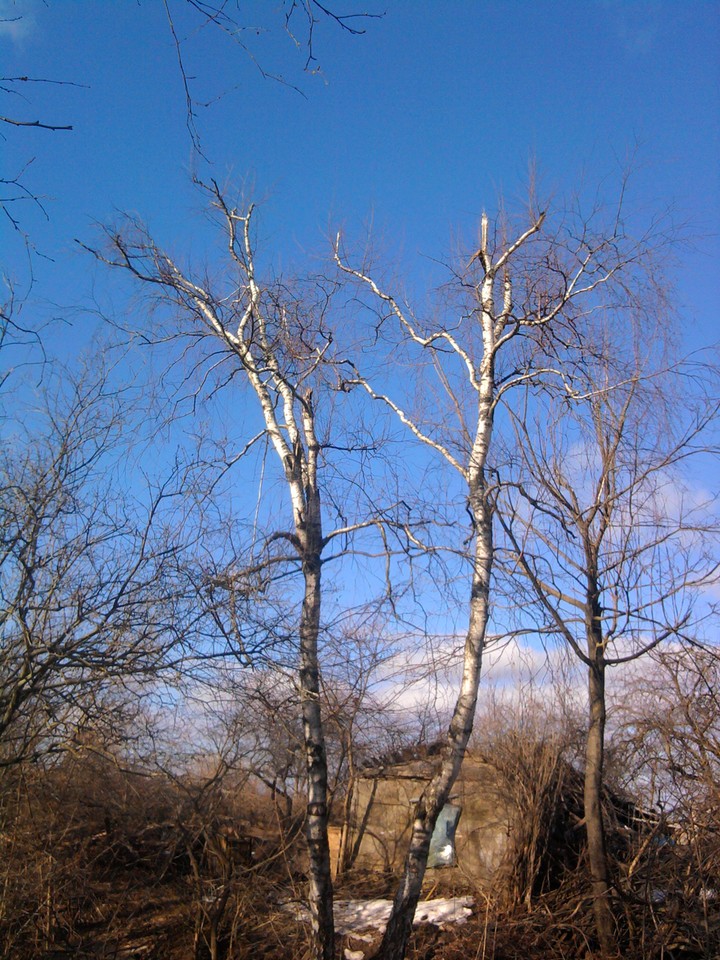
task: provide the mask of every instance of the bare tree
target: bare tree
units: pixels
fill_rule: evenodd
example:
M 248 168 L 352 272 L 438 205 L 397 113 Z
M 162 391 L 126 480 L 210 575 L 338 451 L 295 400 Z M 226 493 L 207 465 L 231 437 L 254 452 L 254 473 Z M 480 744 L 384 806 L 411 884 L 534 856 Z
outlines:
M 180 626 L 177 569 L 182 528 L 171 534 L 163 527 L 165 507 L 172 505 L 173 478 L 155 490 L 144 505 L 125 494 L 118 460 L 123 422 L 119 400 L 103 375 L 75 377 L 58 369 L 37 409 L 23 408 L 25 423 L 4 423 L 5 444 L 0 461 L 0 652 L 0 765 L 10 765 L 63 747 L 86 726 L 114 717 L 118 683 L 141 686 L 155 683 L 175 636 L 174 621 Z
M 616 734 L 613 741 L 624 744 L 622 772 L 651 803 L 659 805 L 673 816 L 696 820 L 700 829 L 712 830 L 712 814 L 720 804 L 720 660 L 716 647 L 670 645 L 666 649 L 653 652 L 649 662 L 620 681 L 617 698 L 613 698 L 613 724 Z
M 414 440 L 430 455 L 438 457 L 454 474 L 471 521 L 465 545 L 455 545 L 456 554 L 469 547 L 470 584 L 468 625 L 465 639 L 462 682 L 436 772 L 414 808 L 411 839 L 402 878 L 378 956 L 386 960 L 403 958 L 426 866 L 432 832 L 459 770 L 473 726 L 483 652 L 488 628 L 494 553 L 493 530 L 497 515 L 492 441 L 498 409 L 510 402 L 512 388 L 535 385 L 558 376 L 558 356 L 536 356 L 530 345 L 557 337 L 556 343 L 576 339 L 579 320 L 600 311 L 617 290 L 637 279 L 652 243 L 649 235 L 636 240 L 625 231 L 621 205 L 605 221 L 598 209 L 586 216 L 576 207 L 551 217 L 532 203 L 524 225 L 514 231 L 504 216 L 492 227 L 489 216 L 482 216 L 478 251 L 455 268 L 455 300 L 439 308 L 437 320 L 424 320 L 374 278 L 369 267 L 350 265 L 338 238 L 336 259 L 339 269 L 367 294 L 375 335 L 406 361 L 410 385 L 394 380 L 386 387 L 357 365 L 348 365 L 346 389 L 360 388 L 399 419 Z M 414 409 L 413 389 L 428 396 L 435 375 L 440 388 L 432 398 L 437 410 Z M 414 350 L 416 380 L 409 361 Z
M 220 293 L 191 278 L 136 225 L 132 234 L 109 233 L 111 251 L 99 257 L 159 291 L 161 300 L 173 309 L 171 338 L 188 339 L 195 347 L 194 369 L 205 382 L 217 373 L 223 383 L 241 377 L 255 401 L 259 428 L 228 463 L 228 467 L 266 440 L 274 456 L 289 500 L 290 516 L 288 527 L 277 526 L 277 502 L 267 528 L 256 530 L 256 559 L 249 565 L 230 564 L 222 576 L 215 576 L 210 586 L 238 592 L 260 569 L 278 577 L 284 569 L 299 572 L 302 582 L 298 619 L 292 636 L 298 655 L 296 678 L 301 705 L 307 782 L 306 833 L 310 864 L 310 899 L 315 957 L 329 960 L 335 947 L 330 860 L 327 832 L 328 816 L 327 758 L 323 726 L 318 648 L 321 630 L 322 573 L 329 543 L 337 544 L 340 555 L 347 551 L 347 538 L 376 521 L 361 518 L 353 522 L 344 519 L 352 503 L 330 497 L 342 523 L 326 535 L 323 529 L 323 476 L 329 484 L 332 450 L 339 450 L 347 460 L 353 446 L 333 438 L 330 413 L 321 408 L 332 380 L 333 338 L 325 320 L 335 286 L 321 279 L 304 298 L 281 281 L 263 283 L 258 273 L 252 235 L 253 206 L 242 212 L 229 205 L 215 184 L 208 190 L 224 229 L 231 266 L 228 287 Z
M 661 811 L 661 822 L 674 838 L 674 842 L 662 845 L 659 851 L 648 845 L 639 851 L 626 873 L 625 882 L 642 897 L 643 910 L 655 915 L 661 907 L 653 902 L 652 891 L 660 889 L 667 891 L 666 911 L 675 911 L 680 900 L 680 917 L 690 923 L 697 916 L 708 957 L 716 952 L 720 931 L 713 917 L 714 883 L 720 869 L 720 835 L 716 812 L 720 806 L 720 658 L 716 645 L 669 646 L 653 651 L 644 663 L 628 670 L 611 693 L 610 725 L 611 767 L 625 790 L 630 790 Z M 655 923 L 660 934 L 668 925 Z
M 534 396 L 515 412 L 514 474 L 502 492 L 498 514 L 504 535 L 503 558 L 515 598 L 525 597 L 527 610 L 536 609 L 539 628 L 562 639 L 587 670 L 588 720 L 585 754 L 584 810 L 596 927 L 603 956 L 613 956 L 618 946 L 612 905 L 613 883 L 609 868 L 602 813 L 608 669 L 630 662 L 671 639 L 680 640 L 693 633 L 700 612 L 695 603 L 698 591 L 717 575 L 715 502 L 707 493 L 693 489 L 688 472 L 705 447 L 704 435 L 717 411 L 717 402 L 693 395 L 694 378 L 680 367 L 670 370 L 655 365 L 663 360 L 662 342 L 638 313 L 638 304 L 626 291 L 604 320 L 580 337 L 575 358 L 568 352 L 561 389 Z M 647 314 L 662 331 L 661 300 L 643 304 Z

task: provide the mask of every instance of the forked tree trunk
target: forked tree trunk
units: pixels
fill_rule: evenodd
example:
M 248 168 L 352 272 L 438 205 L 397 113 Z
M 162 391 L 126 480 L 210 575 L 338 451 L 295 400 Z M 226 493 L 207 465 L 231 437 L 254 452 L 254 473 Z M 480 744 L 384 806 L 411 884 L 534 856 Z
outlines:
M 321 559 L 324 546 L 320 489 L 318 481 L 320 445 L 316 435 L 311 380 L 332 341 L 322 330 L 313 313 L 298 319 L 299 329 L 288 336 L 286 306 L 271 291 L 269 296 L 257 280 L 251 233 L 252 205 L 244 214 L 228 206 L 216 183 L 208 188 L 214 208 L 220 211 L 226 222 L 228 247 L 233 268 L 237 271 L 238 293 L 231 306 L 190 279 L 147 237 L 135 244 L 114 231 L 111 242 L 117 256 L 105 262 L 129 270 L 137 279 L 166 289 L 169 301 L 188 314 L 189 326 L 186 332 L 195 340 L 200 329 L 217 337 L 222 349 L 235 354 L 241 371 L 256 397 L 268 437 L 281 464 L 292 506 L 293 528 L 273 535 L 290 543 L 302 567 L 304 589 L 299 628 L 299 688 L 302 712 L 308 785 L 306 823 L 310 881 L 309 896 L 313 931 L 312 954 L 315 960 L 333 960 L 334 946 L 333 899 L 328 838 L 327 765 L 321 714 L 318 651 L 321 610 Z M 260 434 L 247 444 L 245 452 L 260 438 Z
M 430 842 L 437 819 L 457 778 L 473 726 L 489 610 L 489 594 L 493 555 L 492 525 L 494 509 L 486 478 L 498 389 L 494 373 L 498 350 L 516 336 L 525 322 L 536 327 L 548 323 L 557 313 L 559 306 L 540 316 L 536 308 L 527 322 L 513 314 L 512 282 L 509 265 L 516 252 L 543 227 L 544 211 L 512 242 L 503 244 L 494 259 L 487 215 L 481 217 L 480 246 L 468 265 L 478 262 L 483 278 L 474 286 L 477 302 L 470 319 L 472 326 L 471 345 L 463 346 L 456 337 L 462 325 L 425 334 L 418 329 L 415 317 L 408 317 L 393 296 L 383 292 L 369 275 L 345 265 L 336 246 L 336 260 L 341 270 L 367 286 L 398 320 L 404 337 L 424 350 L 432 351 L 436 362 L 442 354 L 454 354 L 461 362 L 470 387 L 478 395 L 475 433 L 467 465 L 461 464 L 444 440 L 432 437 L 390 397 L 376 393 L 368 381 L 359 376 L 351 382 L 363 386 L 374 399 L 384 402 L 419 441 L 438 453 L 460 474 L 467 485 L 467 503 L 473 522 L 474 550 L 468 630 L 465 641 L 462 682 L 438 769 L 415 807 L 411 836 L 403 874 L 377 957 L 381 960 L 403 960 L 426 868 Z M 443 376 L 443 384 L 454 399 L 459 413 L 461 405 Z M 469 429 L 461 415 L 463 442 Z M 476 338 L 478 331 L 483 341 L 479 352 Z

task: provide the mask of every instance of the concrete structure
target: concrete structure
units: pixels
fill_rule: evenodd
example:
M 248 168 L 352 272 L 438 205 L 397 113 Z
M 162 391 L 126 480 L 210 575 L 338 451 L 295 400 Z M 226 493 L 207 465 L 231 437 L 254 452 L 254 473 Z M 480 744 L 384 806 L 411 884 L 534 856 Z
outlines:
M 439 870 L 447 880 L 453 875 L 481 887 L 489 887 L 497 877 L 508 852 L 512 828 L 517 810 L 496 767 L 484 759 L 468 756 L 434 833 L 429 862 L 430 879 L 439 878 Z M 356 785 L 352 823 L 351 843 L 357 868 L 375 871 L 399 872 L 409 843 L 413 805 L 432 773 L 432 760 L 412 760 L 407 762 L 366 770 Z

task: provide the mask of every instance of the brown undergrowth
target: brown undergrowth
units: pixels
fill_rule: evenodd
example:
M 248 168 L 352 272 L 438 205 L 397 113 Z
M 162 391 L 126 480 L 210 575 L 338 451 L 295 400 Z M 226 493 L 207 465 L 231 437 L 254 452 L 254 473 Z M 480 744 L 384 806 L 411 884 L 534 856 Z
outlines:
M 298 823 L 269 797 L 237 784 L 149 775 L 88 754 L 35 774 L 5 774 L 0 793 L 0 957 L 4 960 L 229 960 L 303 960 L 309 956 L 307 930 L 284 905 L 302 898 L 305 878 Z M 468 922 L 442 930 L 425 922 L 414 929 L 408 960 L 582 960 L 596 956 L 593 919 L 582 848 L 571 862 L 553 860 L 551 874 L 542 871 L 537 856 L 529 856 L 532 835 L 550 850 L 554 834 L 528 823 L 504 879 L 489 895 L 439 873 L 426 885 L 425 898 L 471 892 L 477 906 Z M 658 822 L 614 848 L 615 912 L 623 957 L 636 960 L 706 960 L 720 956 L 720 909 L 717 894 L 718 837 L 708 833 L 702 848 Z M 355 873 L 336 883 L 339 899 L 361 899 L 392 896 L 394 878 Z M 550 776 L 536 780 L 536 801 L 550 827 L 552 802 L 571 803 L 571 780 L 565 771 L 558 787 Z M 370 958 L 380 935 L 371 941 L 357 937 L 338 938 L 338 958 L 349 948 Z M 543 769 L 556 769 L 544 758 Z

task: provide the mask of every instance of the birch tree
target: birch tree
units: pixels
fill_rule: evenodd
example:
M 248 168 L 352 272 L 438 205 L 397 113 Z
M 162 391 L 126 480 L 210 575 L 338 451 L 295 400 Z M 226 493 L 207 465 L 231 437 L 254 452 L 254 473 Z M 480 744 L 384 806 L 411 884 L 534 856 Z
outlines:
M 525 597 L 527 611 L 536 609 L 539 627 L 562 640 L 582 664 L 587 676 L 587 734 L 585 746 L 584 813 L 596 930 L 603 956 L 614 956 L 619 946 L 613 908 L 613 882 L 607 856 L 602 807 L 605 761 L 608 669 L 622 667 L 668 641 L 680 641 L 693 634 L 702 611 L 696 602 L 699 589 L 710 584 L 718 570 L 716 505 L 712 494 L 689 483 L 689 466 L 706 453 L 704 436 L 717 410 L 717 403 L 693 396 L 694 378 L 680 367 L 668 372 L 654 366 L 661 316 L 654 315 L 654 332 L 618 306 L 596 329 L 593 350 L 579 353 L 575 362 L 567 361 L 563 392 L 549 390 L 515 414 L 515 474 L 504 488 L 499 515 L 504 536 L 503 557 L 515 597 Z M 682 392 L 676 394 L 673 381 L 682 381 Z M 680 396 L 686 409 L 681 413 L 676 403 Z
M 333 284 L 318 283 L 312 303 L 303 301 L 281 282 L 262 281 L 257 268 L 253 237 L 253 206 L 241 211 L 230 205 L 214 184 L 208 191 L 225 233 L 230 265 L 229 281 L 223 292 L 213 291 L 208 280 L 198 281 L 185 272 L 135 224 L 125 234 L 109 233 L 110 252 L 97 255 L 159 293 L 162 304 L 171 309 L 168 339 L 189 342 L 195 352 L 198 377 L 202 380 L 216 374 L 226 383 L 242 378 L 255 402 L 261 427 L 231 460 L 233 464 L 266 439 L 279 469 L 290 506 L 288 526 L 258 533 L 257 561 L 251 570 L 229 569 L 219 586 L 227 589 L 231 581 L 242 587 L 243 578 L 261 570 L 297 569 L 302 579 L 302 593 L 296 629 L 298 660 L 296 679 L 301 706 L 307 779 L 306 835 L 309 857 L 309 888 L 314 956 L 321 960 L 331 960 L 334 948 L 333 898 L 328 840 L 328 782 L 326 746 L 321 713 L 319 643 L 321 628 L 322 573 L 329 543 L 337 543 L 342 555 L 346 538 L 373 521 L 343 522 L 328 533 L 324 532 L 323 476 L 327 479 L 327 459 L 333 449 L 351 450 L 331 440 L 329 415 L 323 419 L 318 405 L 331 398 L 324 395 L 333 358 L 333 336 L 326 322 Z M 158 331 L 145 334 L 150 339 L 164 339 Z M 346 503 L 337 508 L 340 515 L 350 506 Z M 206 356 L 202 345 L 210 345 Z
M 558 363 L 565 345 L 576 340 L 581 319 L 598 310 L 617 287 L 634 281 L 650 248 L 649 236 L 636 241 L 626 233 L 619 206 L 606 220 L 599 209 L 584 217 L 577 208 L 550 216 L 531 204 L 525 224 L 515 231 L 505 218 L 481 217 L 479 247 L 472 257 L 454 268 L 454 299 L 437 309 L 438 320 L 418 318 L 411 306 L 377 280 L 369 267 L 351 265 L 339 236 L 335 253 L 338 268 L 353 284 L 373 317 L 374 336 L 404 357 L 417 356 L 415 390 L 428 395 L 432 376 L 439 385 L 436 415 L 414 409 L 407 384 L 392 379 L 381 385 L 357 363 L 347 365 L 346 389 L 360 389 L 402 423 L 415 443 L 446 466 L 463 492 L 470 523 L 464 550 L 469 550 L 469 605 L 459 691 L 434 775 L 413 809 L 411 837 L 402 876 L 378 956 L 384 960 L 399 960 L 404 956 L 425 872 L 432 833 L 460 768 L 472 730 L 490 613 L 497 500 L 493 438 L 498 410 L 509 403 L 515 388 L 539 385 L 549 378 L 563 377 Z M 556 354 L 546 353 L 538 365 L 531 344 L 554 342 Z

